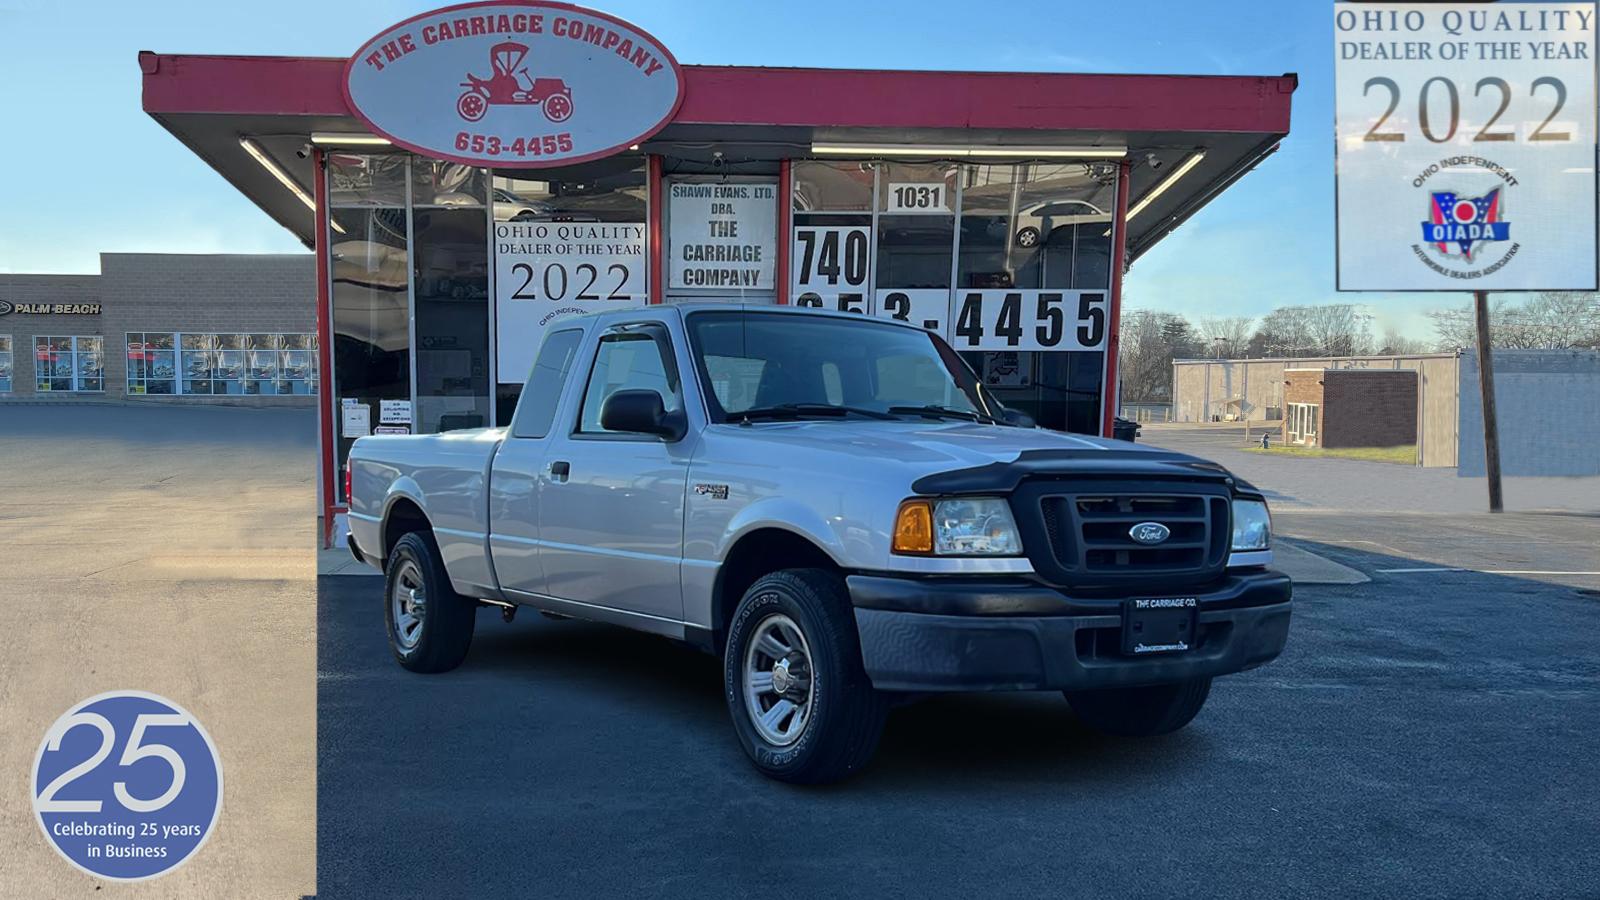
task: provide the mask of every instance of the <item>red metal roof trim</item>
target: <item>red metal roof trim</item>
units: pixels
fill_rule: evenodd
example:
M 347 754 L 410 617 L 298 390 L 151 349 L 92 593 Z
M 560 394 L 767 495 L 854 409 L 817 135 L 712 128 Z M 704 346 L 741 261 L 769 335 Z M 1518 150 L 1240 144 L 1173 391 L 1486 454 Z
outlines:
M 1123 131 L 1178 131 L 1288 133 L 1293 77 L 989 73 L 698 66 L 685 66 L 686 95 L 674 124 L 775 125 L 821 127 L 940 128 Z M 344 58 L 171 55 L 140 52 L 144 111 L 153 115 L 190 113 L 248 115 L 351 116 L 340 89 Z

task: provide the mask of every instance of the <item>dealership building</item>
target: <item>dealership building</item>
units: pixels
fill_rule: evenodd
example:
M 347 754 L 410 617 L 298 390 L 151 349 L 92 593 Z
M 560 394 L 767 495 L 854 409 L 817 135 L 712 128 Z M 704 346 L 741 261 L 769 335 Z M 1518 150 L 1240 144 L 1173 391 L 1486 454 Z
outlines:
M 308 254 L 271 255 L 102 253 L 99 274 L 0 274 L 0 403 L 25 401 L 80 402 L 127 400 L 156 403 L 267 406 L 311 406 L 318 389 L 318 339 L 316 331 L 314 258 Z
M 1114 413 L 1121 276 L 1127 266 L 1273 152 L 1288 131 L 1295 77 L 992 73 L 774 68 L 682 64 L 643 30 L 602 13 L 553 3 L 477 3 L 423 14 L 382 31 L 348 59 L 140 54 L 144 110 L 315 253 L 314 328 L 320 353 L 323 503 L 329 529 L 343 506 L 341 468 L 354 438 L 377 431 L 422 433 L 506 423 L 544 331 L 559 317 L 620 306 L 700 300 L 811 306 L 912 321 L 949 339 L 1003 402 L 1063 431 L 1109 434 Z

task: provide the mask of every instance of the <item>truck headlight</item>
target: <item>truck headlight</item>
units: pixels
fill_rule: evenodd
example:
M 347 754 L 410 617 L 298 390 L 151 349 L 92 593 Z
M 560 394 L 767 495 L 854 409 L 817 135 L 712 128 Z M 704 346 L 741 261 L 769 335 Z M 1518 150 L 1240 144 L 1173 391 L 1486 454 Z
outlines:
M 1270 515 L 1266 502 L 1258 500 L 1234 499 L 1232 503 L 1232 538 L 1231 549 L 1235 551 L 1262 550 L 1267 549 L 1270 544 L 1271 524 Z
M 1013 556 L 1021 554 L 1021 543 L 1008 503 L 1002 498 L 961 498 L 942 500 L 912 499 L 902 503 L 896 516 L 892 547 L 894 553 L 919 555 L 960 556 Z

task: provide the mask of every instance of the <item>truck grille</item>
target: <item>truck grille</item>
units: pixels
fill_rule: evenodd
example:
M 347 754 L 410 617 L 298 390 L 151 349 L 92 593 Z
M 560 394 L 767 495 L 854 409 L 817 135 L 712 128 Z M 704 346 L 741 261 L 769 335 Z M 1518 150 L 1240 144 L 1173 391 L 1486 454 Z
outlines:
M 1069 585 L 1084 586 L 1193 581 L 1221 573 L 1226 564 L 1230 524 L 1230 505 L 1226 487 L 1200 484 L 1144 489 L 1130 484 L 1037 485 L 1019 492 L 1017 513 L 1025 517 L 1036 507 L 1042 540 L 1027 548 L 1037 571 L 1050 580 Z M 1147 544 L 1134 540 L 1130 532 L 1139 524 L 1157 522 L 1170 532 L 1160 543 Z

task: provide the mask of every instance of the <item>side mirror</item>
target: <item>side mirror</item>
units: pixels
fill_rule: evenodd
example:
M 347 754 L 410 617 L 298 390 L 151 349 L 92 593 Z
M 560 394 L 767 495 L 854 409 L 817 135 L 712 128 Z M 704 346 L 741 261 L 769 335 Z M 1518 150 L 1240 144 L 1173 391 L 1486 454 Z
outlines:
M 601 409 L 600 426 L 608 431 L 655 435 L 670 442 L 680 440 L 687 431 L 687 424 L 682 412 L 666 412 L 661 394 L 653 390 L 643 389 L 618 390 L 607 398 Z
M 1018 409 L 1004 407 L 1001 411 L 1000 419 L 1011 426 L 1030 428 L 1037 427 L 1037 423 L 1032 417 Z

